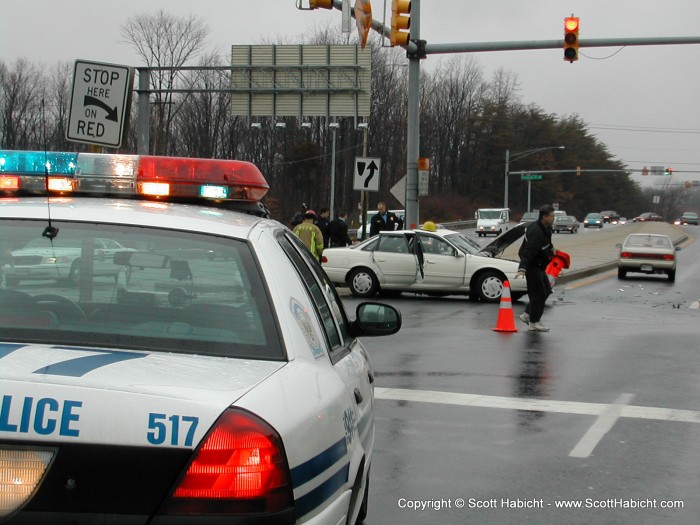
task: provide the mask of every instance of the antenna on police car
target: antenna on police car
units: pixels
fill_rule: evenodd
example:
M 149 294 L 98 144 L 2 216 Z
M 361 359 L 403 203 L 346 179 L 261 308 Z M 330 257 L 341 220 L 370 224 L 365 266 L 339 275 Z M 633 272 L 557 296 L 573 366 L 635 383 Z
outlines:
M 47 238 L 52 241 L 57 236 L 59 229 L 52 226 L 50 206 L 50 200 L 51 196 L 49 190 L 49 164 L 47 146 L 45 108 L 45 101 L 43 98 L 41 102 L 42 126 L 42 130 L 44 146 L 45 160 L 44 164 L 45 178 L 45 186 L 47 195 L 48 224 L 42 233 L 42 236 Z

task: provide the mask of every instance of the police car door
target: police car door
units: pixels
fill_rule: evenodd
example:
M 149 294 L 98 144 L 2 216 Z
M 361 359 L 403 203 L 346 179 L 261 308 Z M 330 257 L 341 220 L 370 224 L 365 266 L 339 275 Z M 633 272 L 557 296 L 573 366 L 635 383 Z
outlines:
M 341 399 L 328 401 L 336 406 L 328 407 L 328 413 L 341 418 L 345 432 L 344 443 L 351 462 L 347 480 L 351 483 L 359 482 L 358 487 L 364 485 L 374 440 L 374 430 L 373 409 L 374 393 L 373 389 L 374 375 L 365 349 L 359 341 L 349 336 L 348 321 L 335 289 L 326 276 L 318 262 L 295 236 L 286 235 L 279 240 L 307 286 L 321 322 L 334 371 L 345 385 L 345 396 Z

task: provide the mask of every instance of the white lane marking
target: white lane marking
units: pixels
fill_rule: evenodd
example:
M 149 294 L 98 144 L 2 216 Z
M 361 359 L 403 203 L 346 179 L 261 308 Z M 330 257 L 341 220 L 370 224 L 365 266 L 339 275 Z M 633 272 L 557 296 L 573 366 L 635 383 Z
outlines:
M 434 391 L 375 387 L 375 395 L 376 399 L 433 403 L 488 408 L 540 411 L 545 412 L 599 416 L 612 405 L 608 404 L 505 397 Z M 656 407 L 634 406 L 622 406 L 620 410 L 620 417 L 629 418 L 694 423 L 700 423 L 700 411 L 673 409 Z
M 623 407 L 631 402 L 635 394 L 623 393 L 619 397 L 614 404 L 607 407 L 585 434 L 574 448 L 569 454 L 570 457 L 583 458 L 588 458 L 597 445 L 607 433 L 614 425 L 621 415 Z

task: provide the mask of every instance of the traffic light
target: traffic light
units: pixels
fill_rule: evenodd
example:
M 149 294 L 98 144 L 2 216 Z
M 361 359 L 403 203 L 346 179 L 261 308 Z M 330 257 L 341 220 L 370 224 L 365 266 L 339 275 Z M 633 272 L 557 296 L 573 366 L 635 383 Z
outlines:
M 333 9 L 333 0 L 311 0 L 309 1 L 310 9 L 324 8 L 322 9 Z
M 392 0 L 392 15 L 391 22 L 390 45 L 393 46 L 404 46 L 408 44 L 409 36 L 410 22 L 411 0 Z
M 568 17 L 564 19 L 564 60 L 568 61 L 572 63 L 578 60 L 579 38 L 579 17 Z

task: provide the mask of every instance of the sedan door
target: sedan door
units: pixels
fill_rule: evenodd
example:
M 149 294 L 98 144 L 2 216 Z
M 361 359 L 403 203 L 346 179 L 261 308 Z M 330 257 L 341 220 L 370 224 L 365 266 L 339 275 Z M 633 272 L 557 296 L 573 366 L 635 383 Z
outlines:
M 465 277 L 466 257 L 442 238 L 423 233 L 417 233 L 422 247 L 424 260 L 423 268 L 424 275 L 419 287 L 434 290 L 456 290 L 465 286 Z
M 382 275 L 378 276 L 383 286 L 387 285 L 400 288 L 407 288 L 412 286 L 416 282 L 419 269 L 418 261 L 416 256 L 409 247 L 407 236 L 403 234 L 386 234 L 380 233 L 380 237 L 376 249 L 372 254 L 373 261 Z

